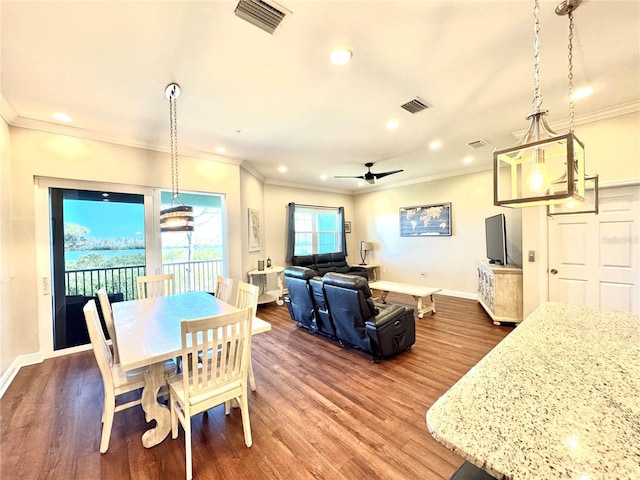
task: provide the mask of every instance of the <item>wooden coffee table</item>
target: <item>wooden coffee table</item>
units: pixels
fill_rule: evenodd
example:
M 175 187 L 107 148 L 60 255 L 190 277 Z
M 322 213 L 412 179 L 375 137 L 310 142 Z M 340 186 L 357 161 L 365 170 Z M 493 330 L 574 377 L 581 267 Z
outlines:
M 441 289 L 424 286 L 401 283 L 384 281 L 369 282 L 369 288 L 382 291 L 382 293 L 378 300 L 382 303 L 384 303 L 389 292 L 409 295 L 413 296 L 417 302 L 418 318 L 423 318 L 424 314 L 429 312 L 436 313 L 435 302 L 432 295 L 442 290 Z

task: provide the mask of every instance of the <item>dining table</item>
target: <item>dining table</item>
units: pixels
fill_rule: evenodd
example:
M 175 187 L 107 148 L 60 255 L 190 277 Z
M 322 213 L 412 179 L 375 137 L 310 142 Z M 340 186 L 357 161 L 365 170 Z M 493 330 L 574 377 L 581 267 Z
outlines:
M 167 437 L 171 429 L 170 412 L 166 405 L 158 402 L 158 393 L 166 383 L 164 364 L 166 360 L 178 357 L 182 355 L 181 332 L 181 320 L 207 317 L 238 311 L 235 306 L 220 300 L 207 292 L 188 292 L 171 295 L 112 303 L 113 317 L 121 367 L 125 372 L 141 368 L 145 368 L 145 385 L 143 389 L 141 401 L 147 423 L 156 420 L 156 426 L 144 432 L 141 443 L 147 448 L 157 445 Z M 252 335 L 265 332 L 271 329 L 271 324 L 254 316 L 252 320 Z
M 640 480 L 640 314 L 553 302 L 541 305 L 432 405 L 426 415 L 427 428 L 435 439 L 474 465 L 498 479 L 555 480 Z

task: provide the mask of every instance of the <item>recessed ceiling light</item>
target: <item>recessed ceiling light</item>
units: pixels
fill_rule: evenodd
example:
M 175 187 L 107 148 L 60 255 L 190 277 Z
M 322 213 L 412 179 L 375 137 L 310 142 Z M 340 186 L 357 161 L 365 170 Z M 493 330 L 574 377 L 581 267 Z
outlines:
M 344 65 L 350 62 L 352 58 L 352 52 L 345 47 L 335 47 L 330 55 L 330 61 L 333 65 L 340 66 Z
M 322 174 L 321 176 L 320 174 L 320 179 L 324 181 L 325 180 L 329 177 L 328 176 L 324 174 Z
M 398 128 L 399 127 L 399 123 L 397 119 L 389 119 L 386 124 L 386 128 L 390 130 L 394 130 Z
M 439 140 L 434 140 L 429 144 L 429 148 L 433 150 L 434 150 L 438 149 L 442 147 L 442 142 Z
M 53 119 L 57 120 L 58 121 L 67 123 L 72 122 L 72 120 L 70 116 L 65 113 L 61 112 L 56 112 L 51 115 Z
M 572 93 L 571 98 L 574 100 L 578 100 L 589 96 L 594 92 L 593 88 L 589 87 L 578 88 L 575 92 Z
M 287 170 L 288 169 L 284 166 L 280 166 L 279 168 L 278 166 L 278 171 L 282 173 L 286 172 Z
M 474 158 L 470 156 L 468 156 L 463 159 L 463 162 L 466 164 L 472 163 L 474 160 Z
M 215 148 L 215 152 L 221 154 L 226 152 L 226 148 L 222 146 L 218 146 L 216 147 Z

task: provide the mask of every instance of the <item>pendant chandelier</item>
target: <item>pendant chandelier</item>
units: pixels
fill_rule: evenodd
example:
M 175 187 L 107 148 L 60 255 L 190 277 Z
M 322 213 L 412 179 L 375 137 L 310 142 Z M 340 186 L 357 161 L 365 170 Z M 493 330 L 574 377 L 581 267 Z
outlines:
M 169 101 L 170 137 L 172 196 L 170 208 L 165 209 L 160 211 L 160 228 L 161 232 L 190 232 L 194 230 L 194 225 L 193 208 L 189 206 L 185 206 L 180 197 L 178 185 L 178 167 L 176 105 L 176 101 L 180 94 L 180 89 L 179 85 L 175 83 L 170 83 L 165 90 L 165 95 Z
M 515 145 L 504 149 L 494 151 L 493 158 L 494 188 L 494 205 L 519 208 L 535 206 L 566 204 L 570 202 L 584 202 L 586 181 L 584 144 L 573 134 L 573 104 L 570 97 L 570 128 L 567 133 L 558 134 L 551 130 L 545 119 L 548 111 L 542 109 L 542 95 L 540 89 L 540 41 L 539 0 L 534 1 L 534 73 L 533 112 L 526 117 L 529 121 L 529 126 L 523 135 Z M 572 44 L 573 26 L 571 13 L 580 4 L 581 0 L 567 0 L 557 7 L 556 11 L 559 15 L 568 13 L 571 19 L 569 39 L 569 67 L 570 95 L 572 87 Z

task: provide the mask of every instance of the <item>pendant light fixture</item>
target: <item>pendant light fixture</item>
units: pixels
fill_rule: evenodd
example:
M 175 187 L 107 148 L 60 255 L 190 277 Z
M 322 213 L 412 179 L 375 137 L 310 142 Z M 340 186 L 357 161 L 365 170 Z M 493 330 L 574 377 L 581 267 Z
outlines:
M 180 94 L 180 89 L 179 85 L 175 83 L 171 83 L 165 89 L 165 95 L 169 101 L 170 136 L 172 196 L 170 208 L 165 209 L 160 211 L 160 228 L 161 232 L 189 232 L 194 230 L 194 225 L 193 208 L 189 206 L 185 206 L 180 197 L 178 183 L 178 161 L 176 101 Z
M 598 214 L 598 205 L 599 201 L 598 196 L 598 174 L 594 175 L 585 175 L 585 186 L 584 201 L 580 202 L 575 201 L 559 204 L 552 204 L 547 206 L 547 214 L 551 217 L 558 215 L 570 215 L 589 213 Z M 573 12 L 580 4 L 582 0 L 565 0 L 556 7 L 555 13 L 558 15 L 567 15 L 569 20 L 568 63 L 569 67 L 568 71 L 569 87 L 568 95 L 570 108 L 570 122 L 569 129 L 572 133 L 574 127 L 573 82 L 573 33 L 574 29 Z
M 558 134 L 552 131 L 544 118 L 549 111 L 541 109 L 543 97 L 540 90 L 540 41 L 539 0 L 534 0 L 534 73 L 533 112 L 526 116 L 530 123 L 525 133 L 515 145 L 501 150 L 494 151 L 493 158 L 494 188 L 494 205 L 519 208 L 533 206 L 552 205 L 584 201 L 585 189 L 585 160 L 584 145 L 577 139 L 572 128 L 566 134 Z M 581 0 L 569 0 L 562 3 L 571 11 L 577 7 Z M 570 115 L 573 119 L 573 108 Z

